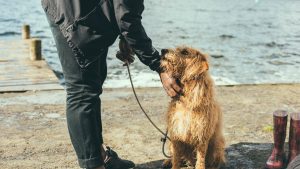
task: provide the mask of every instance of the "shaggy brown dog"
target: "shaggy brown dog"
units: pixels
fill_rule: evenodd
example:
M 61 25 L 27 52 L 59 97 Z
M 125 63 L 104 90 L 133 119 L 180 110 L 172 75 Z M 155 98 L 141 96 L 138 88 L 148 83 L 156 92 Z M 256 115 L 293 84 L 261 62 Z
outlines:
M 172 99 L 167 115 L 168 127 L 171 140 L 172 164 L 172 169 L 179 169 L 181 161 L 183 160 L 187 161 L 197 169 L 211 169 L 219 168 L 221 164 L 225 164 L 224 149 L 224 138 L 222 132 L 222 115 L 219 106 L 214 97 L 214 92 L 213 81 L 208 72 L 209 68 L 207 58 L 208 56 L 195 49 L 186 47 L 180 47 L 173 50 L 171 49 L 161 51 L 163 54 L 161 63 L 161 67 L 164 71 L 171 72 L 174 77 L 179 80 L 183 88 L 183 92 L 181 96 Z

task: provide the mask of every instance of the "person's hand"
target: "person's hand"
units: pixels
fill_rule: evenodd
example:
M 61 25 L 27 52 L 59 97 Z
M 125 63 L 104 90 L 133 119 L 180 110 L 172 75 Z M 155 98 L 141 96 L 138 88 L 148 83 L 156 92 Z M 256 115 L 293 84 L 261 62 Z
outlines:
M 160 72 L 162 73 L 159 73 L 162 84 L 165 90 L 170 97 L 174 97 L 180 95 L 182 91 L 182 89 L 176 81 L 176 79 L 174 79 L 170 73 L 164 72 Z
M 128 63 L 130 64 L 134 62 L 134 52 L 130 45 L 129 45 L 125 39 L 120 39 L 119 44 L 119 49 L 121 49 L 117 52 L 116 57 L 120 60 L 126 63 L 124 64 L 125 66 L 127 62 Z

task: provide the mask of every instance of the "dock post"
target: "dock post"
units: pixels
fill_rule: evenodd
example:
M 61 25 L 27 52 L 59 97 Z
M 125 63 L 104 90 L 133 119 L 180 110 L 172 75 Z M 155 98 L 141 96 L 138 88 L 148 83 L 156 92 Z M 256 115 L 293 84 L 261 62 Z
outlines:
M 30 42 L 30 59 L 33 60 L 31 61 L 42 60 L 42 53 L 41 48 L 42 50 L 42 44 L 40 39 L 31 39 Z
M 23 25 L 22 30 L 22 39 L 27 40 L 25 39 L 30 39 L 30 26 L 28 25 Z

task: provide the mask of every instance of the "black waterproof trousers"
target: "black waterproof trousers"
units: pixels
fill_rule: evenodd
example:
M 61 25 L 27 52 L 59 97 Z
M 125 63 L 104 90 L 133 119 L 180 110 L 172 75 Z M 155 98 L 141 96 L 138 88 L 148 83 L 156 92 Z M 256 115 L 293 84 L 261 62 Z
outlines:
M 78 157 L 79 164 L 81 168 L 94 168 L 103 164 L 100 148 L 103 142 L 102 133 L 102 129 L 100 109 L 101 102 L 99 96 L 102 92 L 102 86 L 107 74 L 106 60 L 108 48 L 103 48 L 99 47 L 100 54 L 89 56 L 87 57 L 96 58 L 93 62 L 84 68 L 80 67 L 74 55 L 65 38 L 62 34 L 58 26 L 49 19 L 48 19 L 56 44 L 60 61 L 62 66 L 65 80 L 67 96 L 66 105 L 67 124 L 71 140 Z

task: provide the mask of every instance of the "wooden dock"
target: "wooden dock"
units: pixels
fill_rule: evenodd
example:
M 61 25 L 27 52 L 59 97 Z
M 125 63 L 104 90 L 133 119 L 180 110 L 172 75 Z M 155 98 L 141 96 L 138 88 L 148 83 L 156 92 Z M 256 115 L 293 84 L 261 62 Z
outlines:
M 41 90 L 46 90 L 63 89 L 55 75 L 44 60 L 36 60 L 34 61 L 30 59 L 30 43 L 32 43 L 31 39 L 26 40 L 10 40 L 0 41 L 0 92 L 14 92 L 18 91 Z

